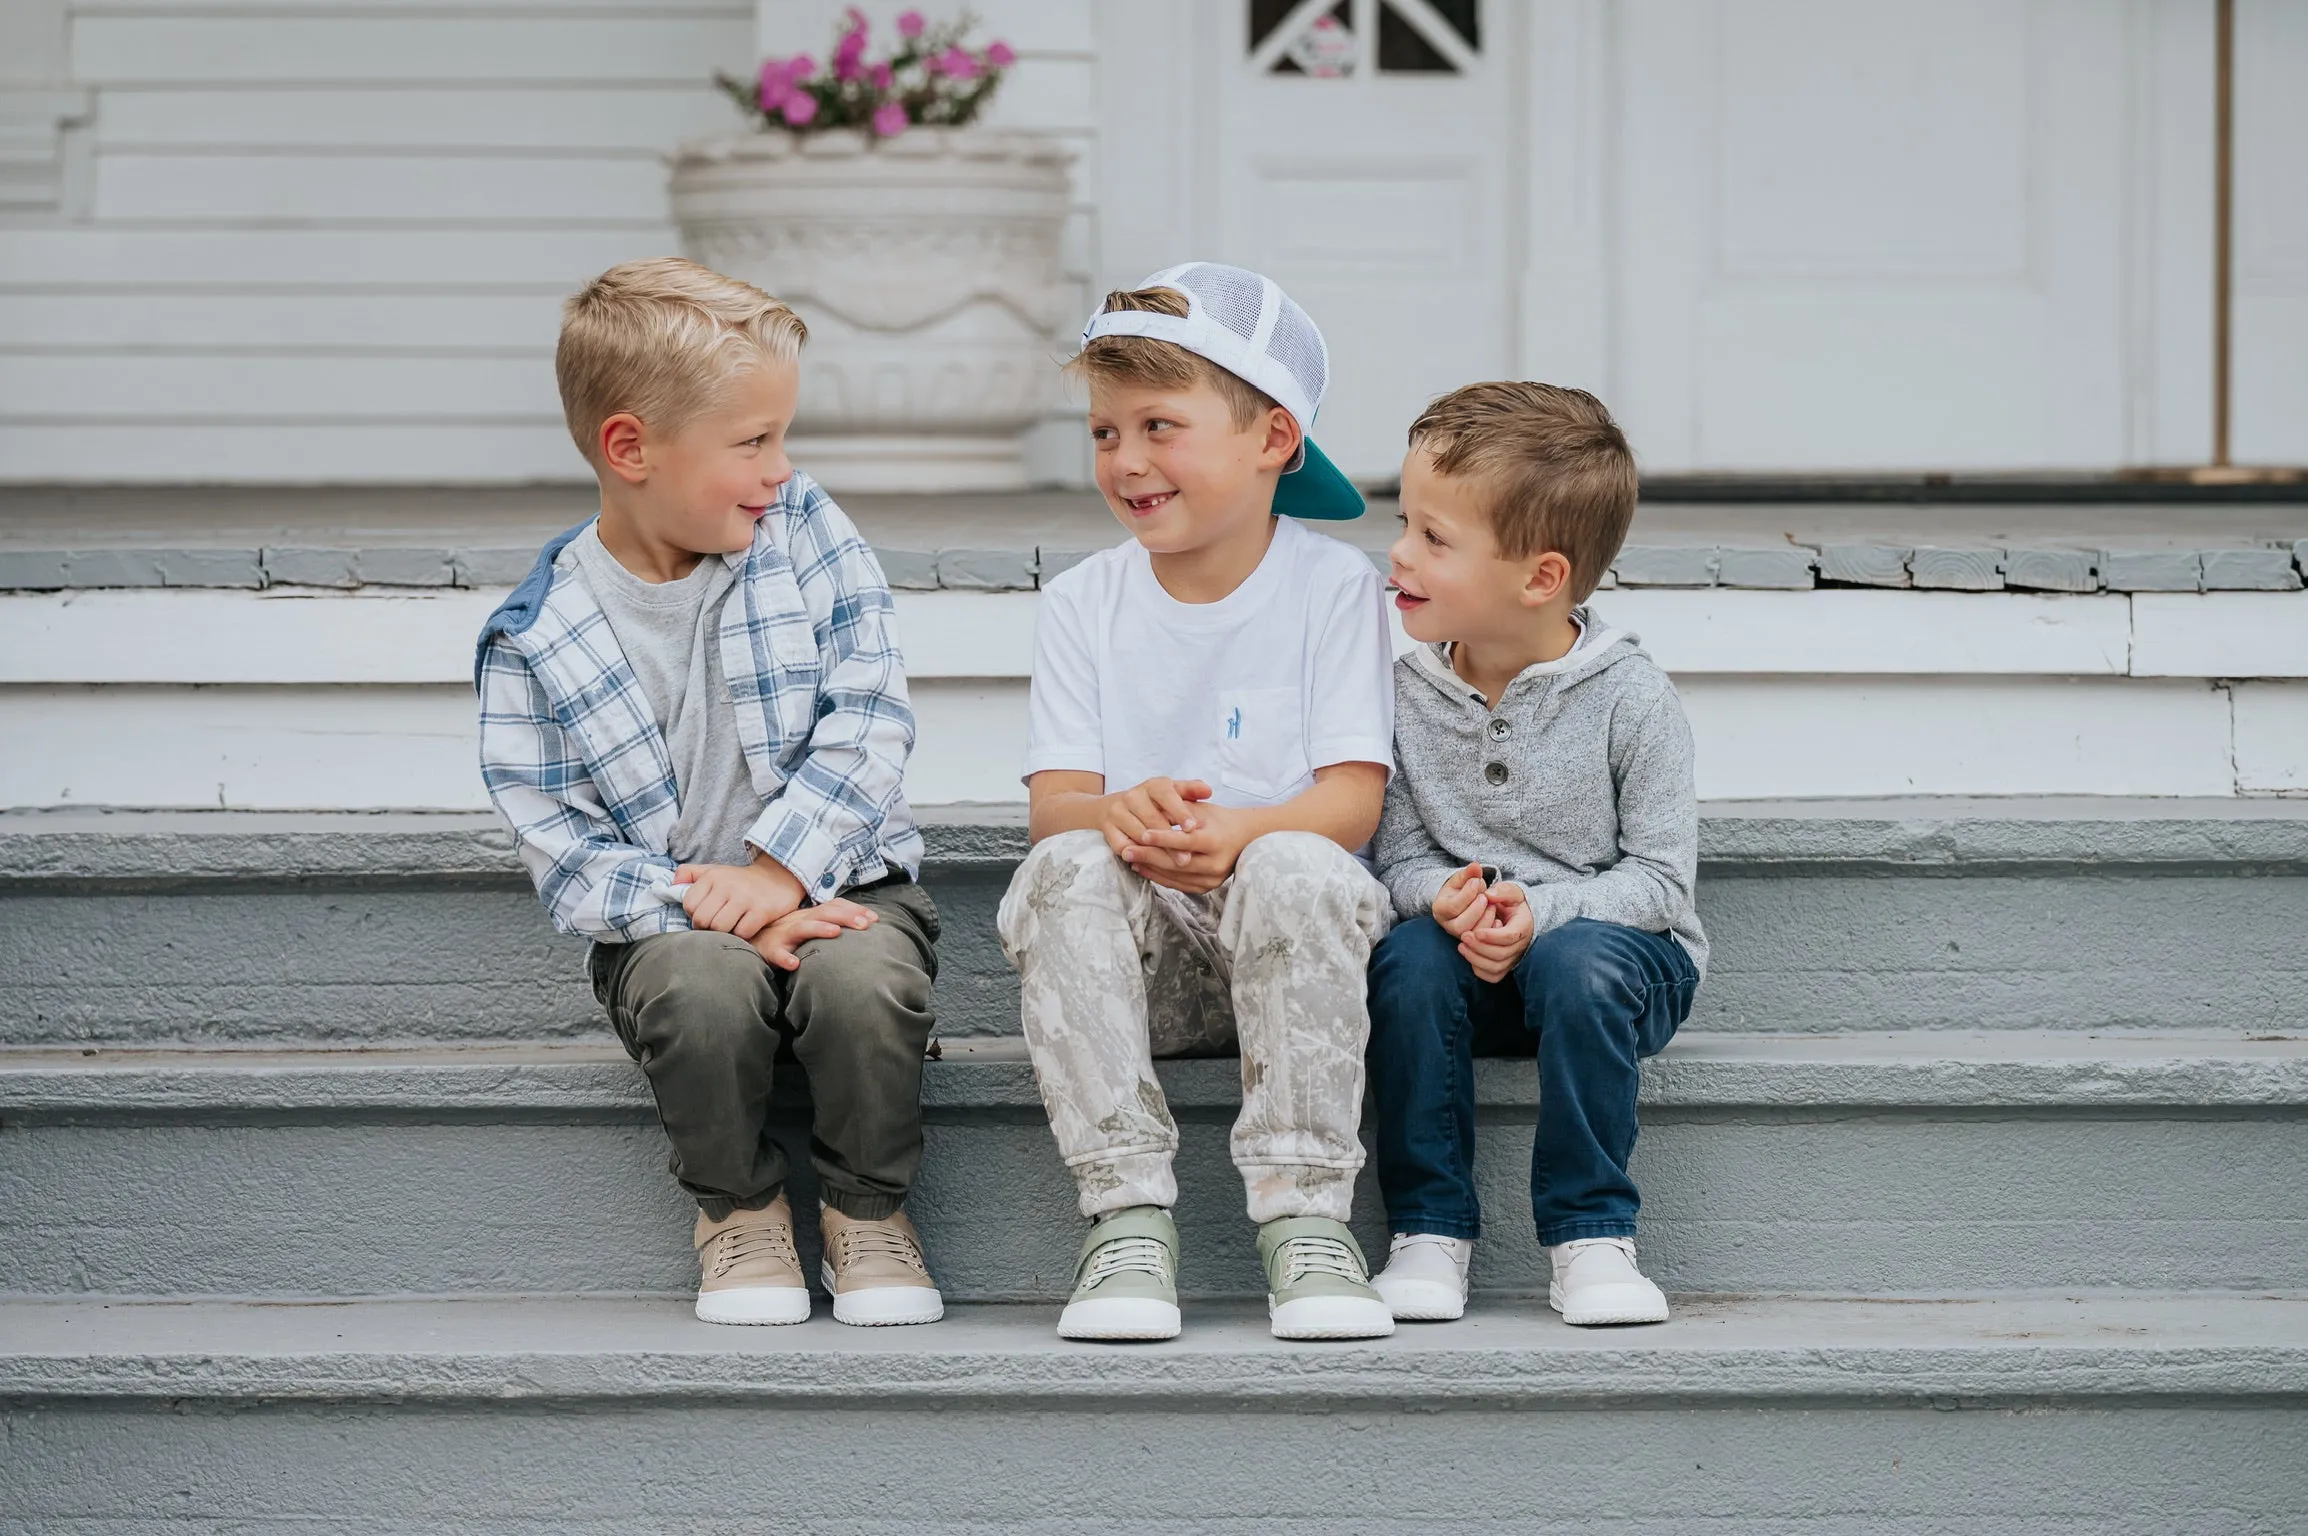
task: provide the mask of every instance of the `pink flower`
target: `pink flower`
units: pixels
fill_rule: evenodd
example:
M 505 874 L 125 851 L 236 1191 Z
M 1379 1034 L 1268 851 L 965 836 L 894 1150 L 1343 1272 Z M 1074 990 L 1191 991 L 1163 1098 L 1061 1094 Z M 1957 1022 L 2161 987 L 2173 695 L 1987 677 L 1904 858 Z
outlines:
M 895 101 L 884 103 L 875 110 L 871 119 L 872 130 L 879 136 L 885 138 L 895 137 L 909 126 L 908 114 L 903 104 Z
M 981 72 L 981 66 L 976 58 L 957 45 L 948 49 L 933 62 L 937 70 L 957 80 L 966 80 L 974 78 Z
M 1005 69 L 1016 63 L 1017 56 L 1014 50 L 1004 41 L 996 40 L 988 45 L 984 53 L 984 61 L 990 68 Z
M 795 92 L 783 102 L 782 114 L 787 124 L 795 128 L 803 127 L 810 123 L 818 113 L 819 105 L 815 97 L 803 92 Z
M 910 41 L 919 37 L 926 28 L 926 20 L 919 10 L 908 10 L 898 16 L 895 23 L 896 29 L 901 37 Z
M 886 61 L 877 61 L 869 67 L 869 76 L 873 85 L 877 91 L 886 92 L 892 88 L 894 77 L 893 67 Z
M 761 110 L 766 113 L 775 111 L 792 93 L 793 85 L 784 60 L 771 59 L 762 64 L 759 80 L 759 98 Z

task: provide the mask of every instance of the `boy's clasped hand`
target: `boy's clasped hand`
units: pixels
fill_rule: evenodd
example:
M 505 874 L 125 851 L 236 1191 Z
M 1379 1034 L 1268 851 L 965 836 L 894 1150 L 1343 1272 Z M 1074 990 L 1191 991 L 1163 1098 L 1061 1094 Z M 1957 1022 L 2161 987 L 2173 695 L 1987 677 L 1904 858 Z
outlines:
M 1445 932 L 1458 940 L 1458 951 L 1479 979 L 1488 983 L 1502 982 L 1529 948 L 1535 933 L 1532 910 L 1523 888 L 1509 881 L 1485 882 L 1483 865 L 1474 862 L 1451 875 L 1431 905 L 1432 916 Z

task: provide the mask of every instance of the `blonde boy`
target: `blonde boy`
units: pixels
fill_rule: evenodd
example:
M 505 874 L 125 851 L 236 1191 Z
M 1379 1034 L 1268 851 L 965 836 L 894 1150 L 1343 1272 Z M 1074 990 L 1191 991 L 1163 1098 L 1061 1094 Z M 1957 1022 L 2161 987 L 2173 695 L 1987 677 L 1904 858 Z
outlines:
M 1314 324 L 1266 278 L 1201 262 L 1168 269 L 1107 298 L 1074 365 L 1088 385 L 1096 484 L 1131 538 L 1050 582 L 1038 619 L 1027 765 L 1033 846 L 998 916 L 1002 942 L 1022 977 L 1024 1030 L 1057 1141 L 1091 1221 L 1059 1332 L 1078 1339 L 1168 1338 L 1178 1333 L 1175 1128 L 1152 1057 L 1241 1051 L 1244 1100 L 1231 1140 L 1266 1272 L 1273 1333 L 1290 1339 L 1381 1336 L 1394 1327 L 1346 1225 L 1360 1149 L 1365 958 L 1388 924 L 1386 893 L 1356 856 L 1374 830 L 1390 764 L 1389 635 L 1377 576 L 1359 549 L 1308 532 L 1290 517 L 1356 517 L 1362 500 L 1304 436 L 1326 384 L 1327 357 Z
M 1471 384 L 1438 400 L 1412 425 L 1402 484 L 1403 533 L 1392 549 L 1392 575 L 1405 630 L 1421 646 L 1396 663 L 1398 776 L 1391 786 L 1375 848 L 1401 921 L 1373 957 L 1370 995 L 1378 1173 L 1394 1239 L 1379 1287 L 1400 1319 L 1459 1317 L 1480 1219 L 1472 1167 L 1475 1111 L 1471 1057 L 1480 1048 L 1535 1049 L 1541 1090 L 1530 1190 L 1539 1239 L 1552 1256 L 1551 1304 L 1572 1324 L 1662 1322 L 1668 1304 L 1635 1263 L 1638 1192 L 1626 1169 L 1636 1136 L 1637 1060 L 1662 1048 L 1688 1014 L 1708 950 L 1692 904 L 1698 839 L 1691 736 L 1672 684 L 1635 642 L 1584 606 L 1623 541 L 1637 501 L 1636 466 L 1623 434 L 1593 395 L 1533 382 Z
M 811 1079 L 827 1287 L 837 1321 L 868 1325 L 935 1321 L 943 1307 L 902 1206 L 921 1161 L 920 1072 L 930 1026 L 936 911 L 913 879 L 923 848 L 900 786 L 915 733 L 885 584 L 874 558 L 833 500 L 788 462 L 782 442 L 796 407 L 802 321 L 759 289 L 678 259 L 613 267 L 567 301 L 556 363 L 568 426 L 600 483 L 600 515 L 548 543 L 531 574 L 484 626 L 477 657 L 483 775 L 557 928 L 592 939 L 591 978 L 621 1040 L 647 1073 L 671 1147 L 671 1170 L 701 1208 L 692 1236 L 702 1265 L 696 1315 L 715 1323 L 799 1323 L 812 1305 L 795 1249 L 785 1154 L 765 1125 L 775 1053 L 788 1041 Z

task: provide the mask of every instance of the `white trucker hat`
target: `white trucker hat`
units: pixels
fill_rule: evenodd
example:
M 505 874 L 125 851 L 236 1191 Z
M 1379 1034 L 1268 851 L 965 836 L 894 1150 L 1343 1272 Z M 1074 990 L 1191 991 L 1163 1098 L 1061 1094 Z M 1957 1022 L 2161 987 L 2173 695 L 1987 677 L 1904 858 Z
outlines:
M 1204 358 L 1251 384 L 1287 410 L 1308 434 L 1328 383 L 1327 347 L 1311 319 L 1271 279 L 1241 268 L 1202 261 L 1168 267 L 1144 279 L 1139 288 L 1169 288 L 1186 297 L 1189 313 L 1183 317 L 1131 310 L 1095 313 L 1081 332 L 1084 345 L 1101 336 L 1137 336 L 1169 342 Z M 1362 496 L 1306 435 L 1299 456 L 1286 469 L 1276 491 L 1274 512 L 1303 519 L 1352 520 L 1365 511 Z

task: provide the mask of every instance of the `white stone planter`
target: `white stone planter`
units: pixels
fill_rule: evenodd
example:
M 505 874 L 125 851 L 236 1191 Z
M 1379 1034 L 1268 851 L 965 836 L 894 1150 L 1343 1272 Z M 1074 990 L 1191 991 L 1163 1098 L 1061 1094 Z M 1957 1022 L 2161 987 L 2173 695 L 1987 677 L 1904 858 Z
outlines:
M 1066 151 L 1048 137 L 1011 131 L 915 129 L 885 142 L 841 130 L 801 137 L 769 132 L 686 144 L 672 159 L 671 204 L 690 258 L 760 286 L 793 306 L 811 328 L 792 450 L 797 463 L 837 492 L 1019 489 L 1027 484 L 1021 433 L 1048 415 L 1058 400 L 1059 335 L 1077 321 L 1078 296 L 1061 276 L 1060 236 L 1069 200 Z

